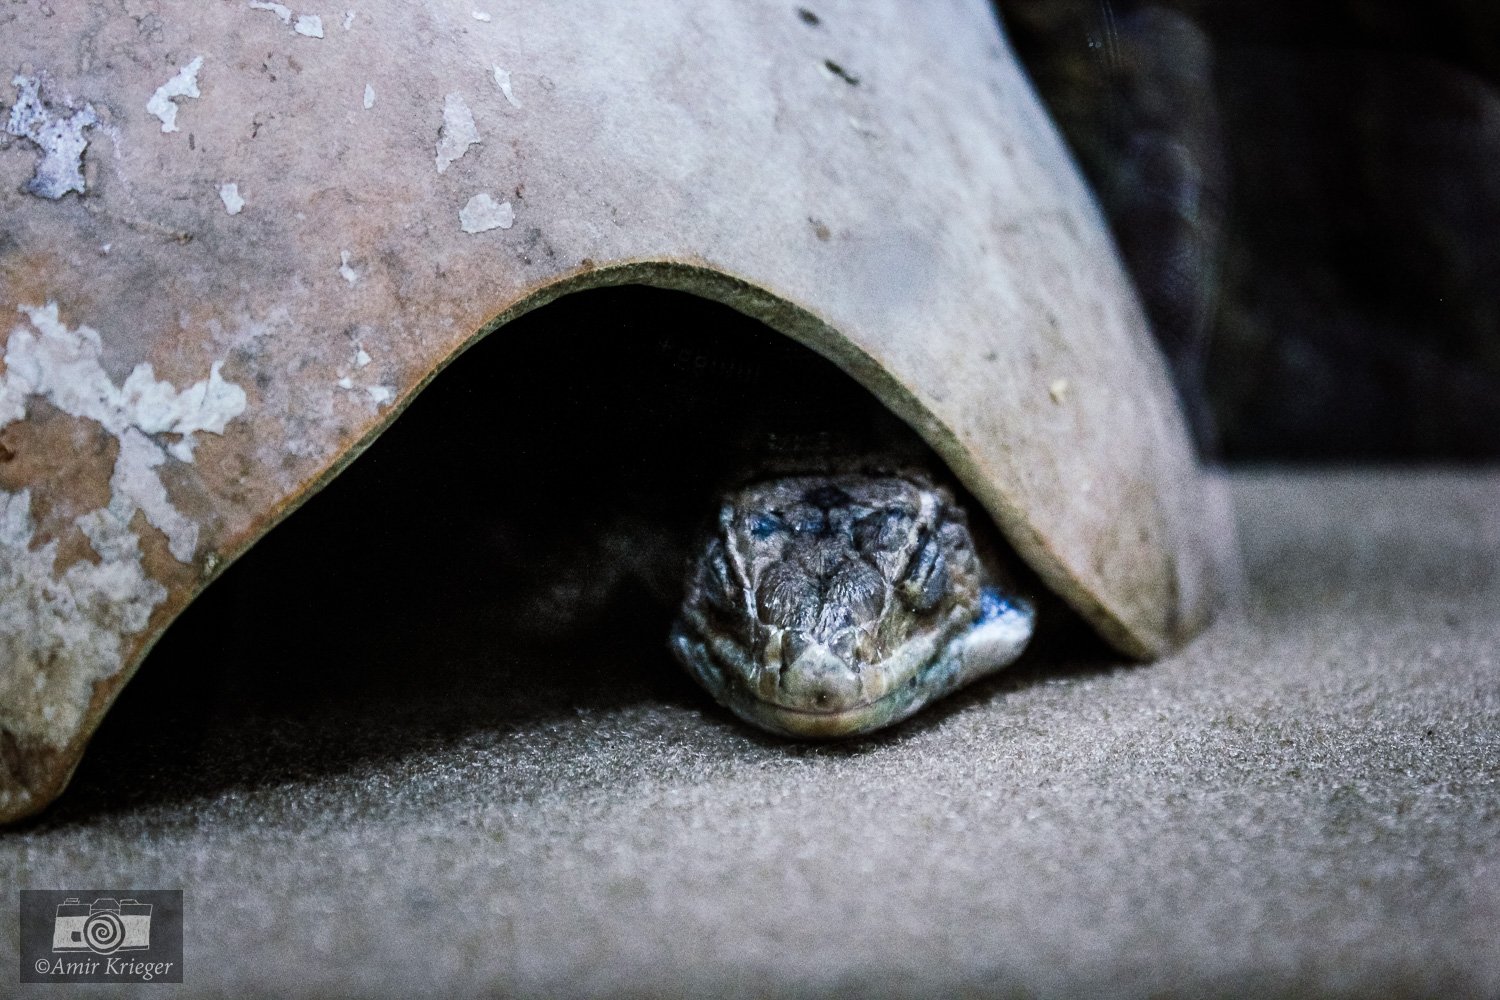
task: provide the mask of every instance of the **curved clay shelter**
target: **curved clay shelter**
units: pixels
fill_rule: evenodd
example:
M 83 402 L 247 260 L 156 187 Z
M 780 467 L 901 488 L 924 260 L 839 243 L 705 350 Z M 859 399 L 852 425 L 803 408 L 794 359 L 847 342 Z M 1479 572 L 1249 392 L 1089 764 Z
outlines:
M 506 337 L 505 322 L 575 289 L 632 282 L 681 289 L 731 305 L 832 359 L 912 425 L 941 455 L 1037 573 L 1123 654 L 1150 657 L 1188 636 L 1206 619 L 1211 565 L 1199 524 L 1204 494 L 1166 378 L 1097 212 L 982 0 L 879 0 L 827 9 L 714 0 L 481 5 L 375 0 L 320 18 L 277 3 L 165 1 L 145 20 L 99 4 L 22 5 L 0 16 L 0 220 L 0 820 L 31 814 L 58 795 L 102 716 L 157 637 L 221 570 L 367 446 L 436 372 L 481 336 Z

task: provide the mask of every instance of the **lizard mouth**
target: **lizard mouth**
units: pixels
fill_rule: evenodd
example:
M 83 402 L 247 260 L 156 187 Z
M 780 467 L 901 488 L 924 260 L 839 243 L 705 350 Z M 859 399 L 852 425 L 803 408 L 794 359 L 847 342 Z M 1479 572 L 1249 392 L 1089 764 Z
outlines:
M 785 736 L 804 739 L 835 739 L 861 735 L 894 723 L 913 713 L 928 701 L 925 697 L 917 701 L 902 697 L 903 691 L 894 691 L 873 701 L 831 711 L 797 708 L 762 702 L 759 710 L 752 718 L 742 714 L 747 720 Z
M 707 639 L 680 618 L 670 639 L 674 652 L 698 682 L 721 704 L 741 718 L 761 728 L 792 738 L 832 739 L 859 735 L 898 722 L 955 687 L 955 658 L 945 648 L 931 649 L 919 642 L 903 656 L 858 667 L 827 661 L 811 664 L 806 684 L 794 684 L 789 690 L 773 672 L 755 669 L 742 648 Z M 838 669 L 846 672 L 841 688 L 818 690 L 819 679 Z

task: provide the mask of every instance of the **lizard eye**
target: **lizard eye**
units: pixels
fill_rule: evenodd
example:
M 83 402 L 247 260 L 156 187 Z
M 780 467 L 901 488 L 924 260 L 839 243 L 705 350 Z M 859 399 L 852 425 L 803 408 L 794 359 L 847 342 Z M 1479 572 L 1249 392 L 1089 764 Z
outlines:
M 773 513 L 757 513 L 749 519 L 749 530 L 752 537 L 758 540 L 764 540 L 777 532 L 782 526 L 779 518 Z

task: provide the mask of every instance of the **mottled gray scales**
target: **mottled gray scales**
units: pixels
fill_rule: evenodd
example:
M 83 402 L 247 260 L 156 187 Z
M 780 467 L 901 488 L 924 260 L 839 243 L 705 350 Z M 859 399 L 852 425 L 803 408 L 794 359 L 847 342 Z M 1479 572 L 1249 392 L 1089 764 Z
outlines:
M 963 511 L 951 493 L 920 474 L 829 473 L 825 475 L 778 478 L 749 485 L 725 497 L 714 532 L 700 545 L 671 643 L 679 659 L 715 698 L 747 721 L 789 736 L 836 736 L 864 732 L 895 722 L 961 685 L 1009 664 L 1030 637 L 1030 609 L 1018 602 L 1004 642 L 974 643 L 995 615 L 986 616 L 985 591 L 1001 600 L 1003 571 L 993 560 L 980 560 Z M 825 462 L 849 461 L 850 457 L 829 455 Z

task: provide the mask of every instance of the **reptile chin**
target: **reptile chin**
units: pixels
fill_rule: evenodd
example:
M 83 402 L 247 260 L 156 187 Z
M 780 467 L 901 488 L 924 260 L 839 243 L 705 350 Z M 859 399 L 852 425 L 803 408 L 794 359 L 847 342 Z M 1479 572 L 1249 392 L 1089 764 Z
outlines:
M 905 656 L 897 656 L 879 664 L 851 664 L 817 650 L 803 655 L 791 668 L 760 669 L 744 648 L 722 637 L 708 638 L 697 632 L 686 615 L 674 629 L 671 642 L 677 657 L 712 697 L 742 719 L 768 731 L 795 738 L 837 738 L 863 734 L 900 721 L 965 682 L 963 636 L 951 639 L 937 655 L 920 640 Z
M 981 560 L 964 513 L 948 492 L 916 476 L 849 474 L 777 478 L 745 487 L 725 499 L 715 532 L 699 547 L 671 643 L 680 661 L 717 700 L 746 720 L 774 732 L 799 737 L 843 736 L 866 732 L 897 721 L 961 685 L 1012 662 L 1031 635 L 1030 606 L 999 588 L 1000 570 Z

